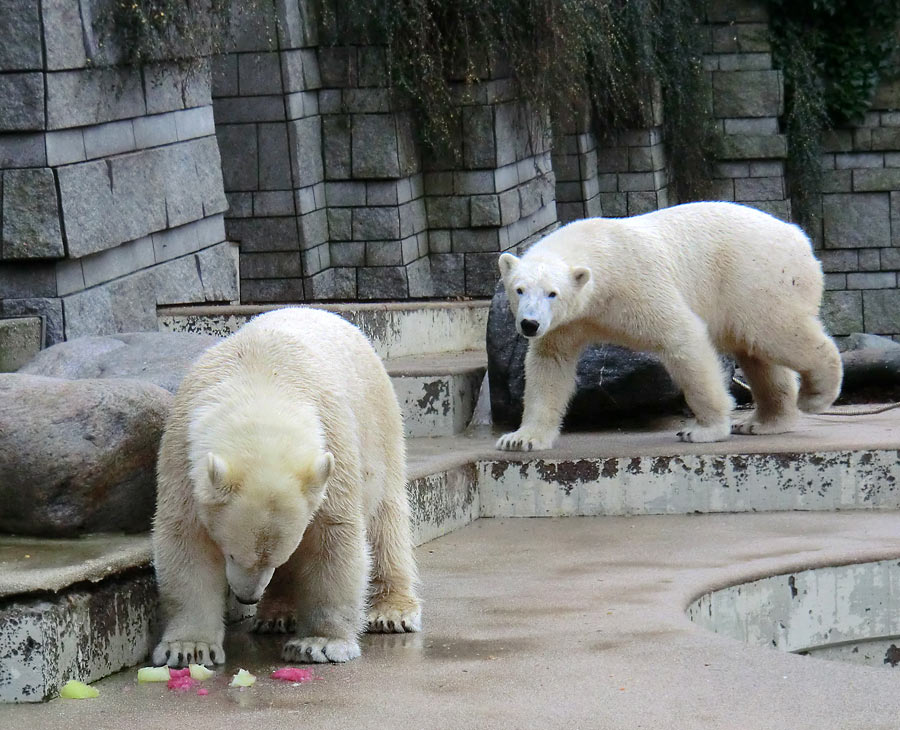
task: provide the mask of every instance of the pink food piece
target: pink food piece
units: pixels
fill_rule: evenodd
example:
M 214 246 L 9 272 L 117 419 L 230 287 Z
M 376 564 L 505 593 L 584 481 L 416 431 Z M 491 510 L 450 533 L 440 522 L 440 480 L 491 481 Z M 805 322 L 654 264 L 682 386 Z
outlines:
M 292 682 L 303 682 L 310 681 L 316 678 L 311 670 L 307 669 L 291 667 L 287 667 L 275 671 L 270 675 L 274 679 Z
M 182 669 L 178 669 L 170 668 L 169 672 L 170 674 L 170 679 L 177 679 L 175 678 L 190 676 L 190 669 L 191 668 L 187 667 Z
M 168 689 L 176 691 L 185 692 L 190 690 L 198 682 L 188 675 L 186 676 L 180 676 L 172 677 L 167 683 Z
M 205 688 L 202 688 L 198 689 L 197 694 L 201 696 L 205 696 L 209 694 L 209 690 Z

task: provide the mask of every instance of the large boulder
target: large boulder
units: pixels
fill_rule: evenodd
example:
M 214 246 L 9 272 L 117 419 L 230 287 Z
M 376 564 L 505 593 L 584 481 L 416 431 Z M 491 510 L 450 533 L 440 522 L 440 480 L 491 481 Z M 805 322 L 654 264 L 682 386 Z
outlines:
M 159 440 L 174 396 L 154 384 L 132 380 L 102 379 L 68 380 L 15 373 L 0 376 L 0 531 L 51 537 L 65 537 L 95 531 L 148 531 L 155 505 L 155 463 Z
M 174 393 L 192 363 L 204 351 L 221 340 L 216 336 L 189 333 L 171 332 L 139 332 L 99 336 L 87 336 L 54 345 L 44 350 L 18 371 L 19 373 L 69 379 L 102 378 L 124 378 L 146 380 Z
M 896 342 L 890 338 L 872 334 L 864 333 L 853 333 L 848 336 L 839 344 L 842 351 L 847 352 L 862 350 L 900 350 L 900 343 Z
M 600 427 L 623 421 L 631 421 L 666 413 L 681 413 L 685 407 L 682 394 L 656 356 L 612 345 L 591 346 L 582 354 L 577 371 L 577 387 L 564 422 L 567 427 Z M 524 392 L 524 360 L 528 345 L 527 340 L 517 333 L 504 288 L 500 283 L 493 298 L 487 326 L 487 354 L 492 416 L 494 423 L 517 427 L 521 421 Z

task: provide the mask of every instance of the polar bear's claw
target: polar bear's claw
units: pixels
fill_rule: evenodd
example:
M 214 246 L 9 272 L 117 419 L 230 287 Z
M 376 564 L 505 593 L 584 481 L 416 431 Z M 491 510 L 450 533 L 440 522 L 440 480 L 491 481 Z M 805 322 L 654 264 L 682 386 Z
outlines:
M 251 632 L 263 634 L 272 633 L 278 633 L 283 634 L 294 633 L 296 629 L 296 618 L 292 615 L 279 615 L 277 616 L 259 617 L 255 618 L 251 626 Z
M 221 645 L 213 643 L 190 641 L 163 641 L 158 644 L 153 653 L 153 664 L 157 666 L 167 665 L 171 667 L 180 667 L 195 663 L 210 666 L 217 664 L 223 664 L 225 660 L 225 652 Z
M 529 435 L 521 430 L 509 433 L 500 437 L 496 443 L 495 448 L 499 450 L 512 451 L 522 451 L 543 450 L 551 448 L 556 436 L 545 436 Z
M 367 632 L 372 633 L 412 633 L 421 631 L 421 608 L 416 604 L 401 607 L 393 606 L 388 603 L 380 603 L 372 606 L 369 610 L 367 616 Z
M 292 661 L 304 663 L 325 663 L 329 662 L 340 663 L 354 659 L 360 656 L 361 652 L 359 644 L 354 641 L 336 638 L 316 637 L 307 637 L 300 639 L 294 639 L 285 643 L 282 653 L 282 658 L 286 661 Z

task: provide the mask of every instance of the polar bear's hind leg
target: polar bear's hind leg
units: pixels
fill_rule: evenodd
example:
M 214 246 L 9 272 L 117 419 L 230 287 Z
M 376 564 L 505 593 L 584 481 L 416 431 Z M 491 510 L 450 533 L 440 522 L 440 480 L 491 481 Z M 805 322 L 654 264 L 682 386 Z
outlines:
M 797 400 L 798 391 L 797 376 L 795 372 L 783 366 L 752 356 L 744 354 L 736 356 L 742 371 L 750 386 L 756 408 L 748 419 L 732 426 L 732 433 L 757 435 L 783 433 L 792 430 L 798 417 Z

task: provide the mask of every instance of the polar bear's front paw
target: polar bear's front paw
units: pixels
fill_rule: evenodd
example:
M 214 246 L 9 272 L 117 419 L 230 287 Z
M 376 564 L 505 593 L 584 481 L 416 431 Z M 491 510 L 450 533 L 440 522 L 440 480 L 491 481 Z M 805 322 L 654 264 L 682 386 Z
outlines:
M 389 600 L 377 601 L 370 607 L 367 613 L 367 631 L 371 633 L 393 633 L 416 632 L 421 631 L 421 608 L 415 599 L 406 599 L 401 602 L 393 602 Z
M 225 652 L 220 644 L 196 641 L 161 641 L 154 650 L 152 659 L 154 665 L 159 666 L 167 665 L 171 667 L 177 667 L 186 666 L 193 663 L 211 666 L 225 663 Z
M 556 437 L 556 433 L 548 434 L 544 434 L 534 433 L 522 428 L 518 430 L 501 436 L 496 443 L 497 450 L 514 451 L 533 451 L 550 449 L 552 447 Z
M 345 662 L 359 657 L 361 653 L 359 644 L 355 641 L 335 638 L 317 637 L 307 637 L 299 639 L 294 639 L 285 643 L 282 653 L 282 657 L 285 661 L 307 663 Z
M 727 440 L 731 434 L 731 426 L 729 420 L 709 426 L 701 426 L 698 424 L 694 424 L 678 432 L 677 435 L 680 440 L 685 442 L 702 443 L 714 442 Z

